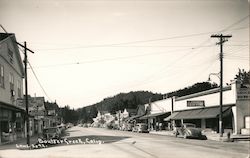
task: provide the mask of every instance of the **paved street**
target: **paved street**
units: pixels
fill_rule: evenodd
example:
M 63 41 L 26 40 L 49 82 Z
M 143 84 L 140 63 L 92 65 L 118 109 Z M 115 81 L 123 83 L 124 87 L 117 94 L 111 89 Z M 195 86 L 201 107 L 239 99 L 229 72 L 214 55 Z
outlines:
M 221 142 L 206 140 L 197 140 L 177 138 L 168 136 L 155 135 L 146 133 L 135 133 L 124 131 L 109 130 L 105 129 L 93 128 L 73 127 L 67 131 L 67 141 L 59 145 L 54 145 L 54 146 L 41 149 L 25 150 L 21 150 L 17 149 L 15 144 L 0 146 L 0 157 L 3 158 L 17 158 L 15 157 L 24 158 L 34 157 L 41 158 L 80 158 L 84 157 L 109 158 L 156 158 L 160 157 L 165 158 L 190 158 L 247 158 L 249 154 L 249 142 Z

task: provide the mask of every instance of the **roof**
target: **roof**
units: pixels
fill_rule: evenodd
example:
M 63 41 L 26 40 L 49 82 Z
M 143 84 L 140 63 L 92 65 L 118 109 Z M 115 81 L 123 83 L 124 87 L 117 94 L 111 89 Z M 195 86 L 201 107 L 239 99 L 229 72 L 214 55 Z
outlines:
M 125 120 L 129 121 L 135 119 L 136 119 L 143 116 L 144 115 L 134 115 L 136 116 L 132 116 L 125 119 Z
M 169 113 L 171 112 L 163 112 L 159 113 L 149 114 L 141 117 L 140 119 L 146 119 L 150 118 L 164 115 Z
M 0 43 L 5 42 L 9 42 L 9 40 L 12 44 L 15 50 L 14 52 L 15 52 L 17 58 L 18 64 L 19 65 L 22 77 L 24 77 L 24 72 L 25 74 L 24 69 L 23 62 L 21 57 L 20 54 L 17 43 L 15 36 L 15 34 L 11 33 L 0 33 Z
M 212 89 L 196 93 L 188 95 L 187 95 L 180 97 L 176 97 L 175 101 L 178 101 L 192 98 L 202 96 L 216 93 L 220 92 L 220 88 L 216 88 Z M 223 87 L 223 91 L 231 90 L 231 86 L 225 86 L 227 87 Z
M 26 112 L 24 108 L 14 105 L 5 103 L 0 101 L 0 108 L 3 108 L 15 111 L 25 112 L 24 113 Z
M 5 39 L 11 35 L 11 34 L 4 33 L 0 33 L 0 41 L 4 40 Z
M 58 110 L 59 108 L 59 107 L 55 101 L 55 103 L 45 102 L 45 109 L 48 110 Z
M 219 116 L 220 112 L 220 106 L 216 106 L 216 107 L 203 108 L 197 109 L 188 110 L 171 113 L 173 114 L 163 120 L 165 121 L 169 121 L 170 119 L 174 120 L 185 119 L 197 119 L 206 118 L 204 119 L 211 118 L 215 118 Z M 232 106 L 223 106 L 222 108 L 222 112 L 224 113 L 230 109 L 231 109 Z

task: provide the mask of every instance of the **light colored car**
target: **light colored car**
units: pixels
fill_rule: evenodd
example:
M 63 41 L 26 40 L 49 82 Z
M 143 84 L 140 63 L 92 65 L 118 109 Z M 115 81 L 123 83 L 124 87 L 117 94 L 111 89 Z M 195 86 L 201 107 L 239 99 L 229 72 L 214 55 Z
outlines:
M 46 139 L 56 139 L 60 138 L 60 129 L 57 127 L 51 127 L 43 129 L 43 138 Z
M 205 137 L 202 134 L 202 132 L 200 128 L 196 128 L 196 125 L 195 124 L 187 123 L 183 123 L 181 127 L 176 127 L 174 131 L 174 133 L 176 137 L 179 136 L 180 136 L 186 139 L 187 138 L 195 138 L 202 139 Z
M 135 127 L 134 126 L 132 130 L 133 132 L 144 133 L 148 133 L 149 132 L 147 126 L 147 124 L 143 123 L 137 123 Z

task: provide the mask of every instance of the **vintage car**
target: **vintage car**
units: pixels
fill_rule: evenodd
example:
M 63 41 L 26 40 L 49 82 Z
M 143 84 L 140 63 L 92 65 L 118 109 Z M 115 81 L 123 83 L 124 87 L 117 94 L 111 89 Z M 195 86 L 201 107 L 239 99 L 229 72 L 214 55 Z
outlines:
M 148 133 L 149 132 L 147 126 L 147 124 L 143 123 L 138 123 L 134 126 L 136 127 L 133 127 L 132 131 L 134 132 L 143 133 Z
M 187 138 L 191 138 L 204 139 L 204 135 L 203 137 L 202 132 L 200 128 L 195 128 L 197 127 L 193 124 L 189 123 L 184 123 L 180 126 L 182 127 L 177 127 L 174 129 L 174 133 L 176 137 L 179 136 L 180 136 L 186 139 Z
M 43 131 L 43 139 L 56 139 L 60 138 L 61 133 L 59 128 L 57 127 L 50 127 L 48 128 L 44 128 Z

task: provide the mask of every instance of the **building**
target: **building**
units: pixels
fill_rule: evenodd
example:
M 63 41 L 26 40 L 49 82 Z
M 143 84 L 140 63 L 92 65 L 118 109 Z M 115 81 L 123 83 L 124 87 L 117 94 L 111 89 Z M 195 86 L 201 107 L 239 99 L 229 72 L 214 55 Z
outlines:
M 22 61 L 19 50 L 17 45 L 15 36 L 14 34 L 0 33 L 0 144 L 13 141 L 19 138 L 25 137 L 25 111 L 23 108 L 16 106 L 16 100 L 19 98 L 23 98 L 23 84 L 24 70 Z
M 28 108 L 30 119 L 30 135 L 38 134 L 42 134 L 42 133 L 44 126 L 44 121 L 46 114 L 45 105 L 45 101 L 44 97 L 34 97 L 28 96 Z M 25 110 L 25 99 L 20 98 L 18 99 L 17 100 L 17 105 L 24 108 Z
M 60 125 L 62 123 L 62 119 L 61 119 L 59 107 L 57 103 L 56 102 L 52 103 L 48 102 L 45 102 L 45 111 L 44 124 L 44 128 L 50 127 L 54 127 Z
M 171 122 L 173 126 L 177 126 L 183 123 L 191 123 L 196 124 L 196 126 L 208 131 L 215 132 L 219 133 L 219 123 L 220 107 L 219 103 L 220 93 L 220 89 L 218 88 L 213 89 L 197 93 L 185 96 L 179 97 L 174 98 L 173 104 L 166 104 L 166 106 L 172 107 L 170 111 L 171 111 L 171 115 L 165 118 L 164 121 Z M 250 134 L 249 122 L 250 116 L 250 90 L 249 85 L 246 86 L 241 84 L 240 81 L 236 81 L 232 82 L 230 86 L 223 87 L 223 100 L 222 111 L 223 129 L 234 134 Z
M 166 98 L 168 99 L 165 99 L 149 103 L 145 105 L 146 109 L 146 115 L 145 115 L 139 118 L 146 121 L 144 122 L 148 124 L 148 129 L 151 131 L 156 130 L 160 130 L 165 129 L 166 125 L 163 120 L 165 118 L 171 114 L 172 106 L 172 99 L 170 98 Z

